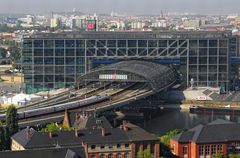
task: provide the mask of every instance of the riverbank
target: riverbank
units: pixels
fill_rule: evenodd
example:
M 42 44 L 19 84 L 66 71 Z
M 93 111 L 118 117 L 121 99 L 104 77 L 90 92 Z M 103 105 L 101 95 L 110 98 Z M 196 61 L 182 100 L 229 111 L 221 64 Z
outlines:
M 220 101 L 222 102 L 218 101 L 204 101 L 188 100 L 184 100 L 183 102 L 182 100 L 182 105 L 186 105 L 184 106 L 191 105 L 189 106 L 193 105 L 197 106 L 201 105 L 200 106 L 217 107 L 223 107 L 231 105 L 229 106 L 232 107 L 240 107 L 240 102 L 232 102 Z

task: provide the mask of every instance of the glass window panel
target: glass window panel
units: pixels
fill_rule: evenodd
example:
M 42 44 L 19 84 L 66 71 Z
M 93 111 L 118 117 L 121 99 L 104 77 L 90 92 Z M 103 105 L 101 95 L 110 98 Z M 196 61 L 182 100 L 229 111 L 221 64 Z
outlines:
M 208 47 L 208 40 L 199 40 L 199 47 Z
M 55 65 L 64 65 L 64 58 L 55 58 Z
M 137 47 L 137 40 L 128 40 L 128 47 Z
M 138 40 L 138 47 L 147 47 L 147 40 Z M 151 41 L 152 43 L 150 44 L 154 44 L 153 41 Z
M 76 47 L 84 48 L 85 46 L 85 41 L 83 40 L 76 40 Z
M 39 48 L 43 47 L 43 40 L 34 40 L 34 47 L 39 47 Z
M 192 47 L 198 47 L 198 41 L 196 40 L 190 40 L 189 42 L 189 46 Z
M 76 52 L 76 56 L 85 56 L 85 49 L 83 48 L 81 49 L 77 49 Z
M 45 49 L 44 51 L 44 55 L 47 56 L 53 56 L 54 52 L 53 54 L 53 49 Z
M 34 56 L 43 56 L 43 49 L 34 49 Z
M 218 47 L 218 41 L 216 40 L 209 40 L 209 47 Z
M 66 56 L 75 56 L 75 49 L 71 49 L 70 48 L 66 49 Z
M 44 47 L 47 48 L 53 48 L 54 46 L 54 41 L 52 40 L 44 40 Z
M 157 47 L 157 45 L 158 41 L 156 40 L 149 40 L 148 42 L 148 46 L 151 47 Z
M 75 40 L 65 40 L 65 47 L 70 48 L 76 47 L 75 46 Z
M 75 63 L 75 58 L 73 57 L 68 57 L 66 58 L 65 59 L 66 65 L 74 65 Z
M 116 47 L 117 43 L 116 40 L 108 40 L 107 43 L 107 47 Z
M 43 63 L 43 58 L 41 57 L 35 57 L 34 60 L 34 64 L 38 65 L 42 65 Z
M 60 48 L 64 48 L 64 40 L 55 40 L 55 47 Z
M 53 58 L 49 57 L 46 57 L 45 59 L 44 57 L 44 61 L 45 65 L 53 65 L 54 63 L 54 62 Z
M 55 56 L 64 56 L 64 49 L 60 49 L 56 48 L 55 51 Z

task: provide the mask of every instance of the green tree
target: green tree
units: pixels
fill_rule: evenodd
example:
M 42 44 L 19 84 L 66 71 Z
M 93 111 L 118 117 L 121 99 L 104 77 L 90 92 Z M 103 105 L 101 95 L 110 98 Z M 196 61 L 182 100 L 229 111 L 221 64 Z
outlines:
M 0 123 L 0 151 L 4 150 L 5 148 L 6 143 L 5 140 L 5 131 L 3 127 L 2 123 Z
M 215 158 L 226 158 L 226 157 L 223 152 L 220 151 L 219 153 L 218 151 L 214 157 Z
M 9 135 L 10 137 L 14 134 L 18 132 L 18 121 L 17 110 L 15 106 L 14 105 L 10 105 L 7 110 L 6 117 L 6 129 L 7 127 L 9 131 Z
M 170 139 L 174 136 L 180 133 L 180 130 L 176 129 L 174 130 L 169 132 L 165 135 L 161 137 L 160 138 L 160 142 L 164 144 L 166 146 L 170 147 Z
M 51 123 L 47 125 L 45 129 L 42 129 L 42 131 L 52 132 L 63 131 L 67 130 L 71 130 L 71 129 L 62 125 L 55 123 Z
M 240 158 L 240 154 L 231 154 L 230 153 L 229 158 Z M 224 158 L 225 158 L 225 157 L 224 156 Z
M 18 125 L 17 110 L 15 106 L 14 105 L 10 105 L 7 110 L 6 115 L 6 120 L 5 133 L 5 137 L 6 141 L 5 139 L 6 144 L 5 146 L 6 148 L 4 149 L 8 150 L 10 149 L 11 143 L 11 136 L 18 132 Z
M 170 139 L 174 136 L 180 133 L 181 131 L 177 129 L 174 130 L 169 132 L 165 135 L 161 137 L 160 136 L 160 141 L 161 145 L 160 150 L 161 156 L 166 157 L 168 157 L 175 158 L 176 156 L 172 154 L 172 153 L 170 149 Z
M 145 149 L 143 152 L 144 158 L 153 158 L 153 156 L 150 151 L 149 149 Z
M 137 158 L 144 158 L 144 155 L 142 150 L 139 150 L 137 154 Z
M 150 151 L 149 149 L 145 149 L 144 151 L 140 150 L 139 150 L 137 154 L 137 158 L 153 158 L 153 156 Z

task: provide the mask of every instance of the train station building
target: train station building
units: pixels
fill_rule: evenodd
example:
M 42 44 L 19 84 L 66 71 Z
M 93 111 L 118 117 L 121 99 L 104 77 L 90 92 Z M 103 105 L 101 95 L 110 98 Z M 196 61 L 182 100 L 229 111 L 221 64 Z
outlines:
M 24 80 L 26 84 L 26 92 L 30 93 L 45 90 L 64 87 L 69 87 L 75 84 L 77 80 L 80 76 L 89 72 L 99 66 L 112 64 L 117 62 L 129 60 L 142 60 L 149 61 L 173 67 L 175 68 L 179 77 L 179 81 L 185 86 L 206 87 L 220 87 L 224 91 L 235 88 L 239 79 L 239 41 L 238 37 L 233 36 L 231 32 L 204 32 L 198 31 L 192 32 L 187 32 L 79 32 L 57 33 L 40 33 L 34 34 L 28 37 L 24 37 L 23 46 L 23 54 Z

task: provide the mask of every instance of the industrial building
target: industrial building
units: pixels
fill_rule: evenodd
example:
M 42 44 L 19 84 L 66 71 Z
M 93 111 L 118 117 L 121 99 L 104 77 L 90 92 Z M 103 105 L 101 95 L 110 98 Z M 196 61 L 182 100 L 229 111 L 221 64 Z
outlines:
M 78 77 L 91 71 L 95 67 L 105 64 L 110 64 L 125 60 L 146 60 L 170 66 L 177 70 L 180 82 L 185 86 L 204 87 L 221 87 L 222 92 L 236 87 L 238 78 L 239 68 L 239 43 L 238 37 L 232 35 L 232 33 L 227 31 L 223 32 L 203 32 L 199 31 L 177 32 L 100 32 L 90 31 L 88 32 L 75 32 L 53 33 L 38 33 L 24 38 L 23 47 L 23 52 L 24 58 L 23 62 L 24 74 L 24 80 L 26 84 L 26 92 L 29 93 L 63 87 L 70 87 L 76 84 Z

